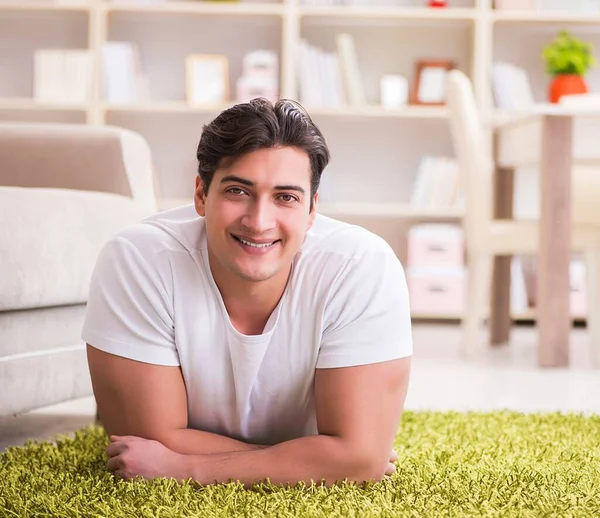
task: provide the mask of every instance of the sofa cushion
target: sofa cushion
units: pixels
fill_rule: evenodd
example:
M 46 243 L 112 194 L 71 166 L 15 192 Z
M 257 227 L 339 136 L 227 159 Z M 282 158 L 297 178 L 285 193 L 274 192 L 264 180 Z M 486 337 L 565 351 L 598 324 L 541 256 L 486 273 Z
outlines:
M 86 355 L 85 344 L 65 348 L 52 354 L 24 356 L 7 361 L 0 361 L 0 378 L 2 382 L 2 389 L 0 393 L 0 417 L 19 414 L 38 408 L 69 400 L 92 395 L 92 388 Z
M 120 228 L 138 221 L 149 215 L 147 206 L 140 206 L 127 196 L 98 192 L 44 188 L 0 187 L 0 311 L 85 303 L 88 295 L 88 289 L 95 262 L 101 248 Z
M 81 339 L 81 330 L 85 314 L 85 304 L 26 310 L 0 312 L 0 377 L 2 389 L 0 393 L 0 417 L 13 414 L 19 414 L 37 408 L 75 398 L 92 395 L 89 371 L 87 365 L 85 344 Z
M 73 305 L 0 312 L 0 362 L 17 357 L 44 355 L 60 351 L 66 346 L 71 347 L 76 343 L 81 349 L 83 345 L 81 335 L 86 309 L 86 304 Z

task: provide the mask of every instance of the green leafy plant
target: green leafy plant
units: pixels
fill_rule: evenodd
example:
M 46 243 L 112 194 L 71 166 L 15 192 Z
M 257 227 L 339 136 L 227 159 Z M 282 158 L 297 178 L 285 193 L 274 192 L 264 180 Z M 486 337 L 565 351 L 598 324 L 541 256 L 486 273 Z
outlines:
M 574 37 L 568 31 L 564 30 L 559 32 L 555 40 L 543 49 L 543 58 L 546 64 L 546 71 L 550 76 L 563 75 L 573 75 L 584 76 L 596 63 L 593 53 L 593 46 Z

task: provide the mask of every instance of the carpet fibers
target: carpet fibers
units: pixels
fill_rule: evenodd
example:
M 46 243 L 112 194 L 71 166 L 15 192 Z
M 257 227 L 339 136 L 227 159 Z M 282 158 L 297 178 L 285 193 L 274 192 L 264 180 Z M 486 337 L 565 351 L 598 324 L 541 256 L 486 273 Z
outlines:
M 106 471 L 105 448 L 109 441 L 101 428 L 87 427 L 72 437 L 58 437 L 55 442 L 30 442 L 20 448 L 11 448 L 0 454 L 0 516 L 29 517 L 55 516 L 160 517 L 196 516 L 209 518 L 230 516 L 257 517 L 383 517 L 410 516 L 595 517 L 600 516 L 600 417 L 571 414 L 522 414 L 504 411 L 491 413 L 405 412 L 395 446 L 399 455 L 398 470 L 390 479 L 361 486 L 346 484 L 329 488 L 315 485 L 284 488 L 262 483 L 247 491 L 238 483 L 201 487 L 188 483 L 180 485 L 171 480 L 162 479 L 149 482 L 117 480 Z

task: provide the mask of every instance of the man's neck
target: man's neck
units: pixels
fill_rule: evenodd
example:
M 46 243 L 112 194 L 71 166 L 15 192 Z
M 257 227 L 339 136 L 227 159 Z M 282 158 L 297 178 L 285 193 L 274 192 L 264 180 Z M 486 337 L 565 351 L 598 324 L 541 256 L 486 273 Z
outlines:
M 282 272 L 269 280 L 261 282 L 254 282 L 237 279 L 232 283 L 231 277 L 224 281 L 226 273 L 219 268 L 211 267 L 213 277 L 219 290 L 231 322 L 240 333 L 248 335 L 257 335 L 262 333 L 270 316 L 277 306 L 285 290 L 292 267 L 286 272 Z

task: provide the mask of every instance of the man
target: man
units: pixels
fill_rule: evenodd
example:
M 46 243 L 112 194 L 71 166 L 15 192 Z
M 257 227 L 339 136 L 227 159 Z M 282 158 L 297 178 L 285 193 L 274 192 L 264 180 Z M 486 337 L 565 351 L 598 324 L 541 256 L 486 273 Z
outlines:
M 93 276 L 83 337 L 87 344 L 89 367 L 101 419 L 110 437 L 108 468 L 120 477 L 193 479 L 203 484 L 238 480 L 247 486 L 268 478 L 273 484 L 378 480 L 394 471 L 393 443 L 407 391 L 412 343 L 407 289 L 402 267 L 390 247 L 380 238 L 359 227 L 317 215 L 318 189 L 321 174 L 330 158 L 322 133 L 295 102 L 258 99 L 225 110 L 203 129 L 197 152 L 200 171 L 195 183 L 194 204 L 160 213 L 123 230 L 103 248 Z

